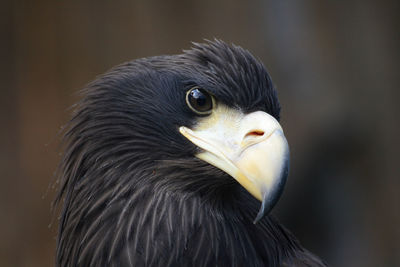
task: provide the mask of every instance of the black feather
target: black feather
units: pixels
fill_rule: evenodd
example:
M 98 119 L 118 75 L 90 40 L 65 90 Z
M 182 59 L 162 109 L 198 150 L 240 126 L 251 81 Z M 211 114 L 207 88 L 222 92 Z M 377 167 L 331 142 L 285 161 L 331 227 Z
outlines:
M 84 97 L 78 104 L 65 133 L 66 148 L 60 170 L 60 189 L 54 204 L 64 203 L 60 221 L 56 262 L 57 266 L 290 266 L 324 266 L 321 261 L 301 247 L 298 241 L 273 218 L 268 216 L 256 224 L 252 223 L 260 204 L 233 179 L 220 170 L 194 157 L 197 148 L 178 132 L 178 126 L 194 126 L 197 116 L 185 105 L 185 92 L 194 85 L 204 88 L 226 105 L 240 109 L 245 113 L 260 110 L 264 111 L 279 119 L 280 106 L 271 80 L 263 65 L 244 49 L 217 40 L 203 44 L 194 44 L 193 48 L 180 55 L 155 57 L 131 61 L 114 68 L 88 85 L 83 92 Z

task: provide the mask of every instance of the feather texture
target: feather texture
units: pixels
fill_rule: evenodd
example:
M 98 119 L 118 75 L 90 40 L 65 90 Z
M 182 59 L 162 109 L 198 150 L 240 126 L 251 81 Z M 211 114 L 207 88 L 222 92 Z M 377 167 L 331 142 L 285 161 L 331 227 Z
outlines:
M 192 127 L 196 122 L 196 115 L 185 105 L 185 92 L 194 85 L 200 86 L 214 95 L 218 100 L 232 107 L 248 112 L 262 110 L 279 119 L 280 106 L 272 82 L 263 65 L 244 49 L 217 40 L 206 44 L 194 44 L 193 48 L 180 55 L 156 57 L 131 61 L 116 67 L 87 86 L 66 129 L 64 158 L 60 166 L 60 189 L 54 205 L 62 204 L 63 208 L 60 220 L 56 262 L 56 266 L 324 266 L 320 260 L 302 248 L 298 241 L 272 217 L 268 216 L 256 224 L 252 223 L 260 204 L 233 179 L 220 170 L 194 157 L 199 149 L 178 133 L 178 126 Z

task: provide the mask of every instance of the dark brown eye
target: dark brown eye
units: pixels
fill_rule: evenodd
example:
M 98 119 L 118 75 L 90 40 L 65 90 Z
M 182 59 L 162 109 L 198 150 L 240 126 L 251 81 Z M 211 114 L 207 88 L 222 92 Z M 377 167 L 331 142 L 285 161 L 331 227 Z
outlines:
M 198 87 L 194 87 L 187 92 L 186 96 L 186 100 L 187 104 L 191 110 L 192 110 L 196 113 L 202 115 L 206 115 L 211 113 L 213 106 L 213 97 L 206 91 L 205 90 Z

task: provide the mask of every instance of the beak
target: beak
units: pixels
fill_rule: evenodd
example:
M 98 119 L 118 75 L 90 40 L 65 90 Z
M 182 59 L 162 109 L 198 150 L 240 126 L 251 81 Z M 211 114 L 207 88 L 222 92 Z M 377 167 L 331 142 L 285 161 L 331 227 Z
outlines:
M 261 207 L 254 222 L 255 224 L 268 213 L 276 203 L 280 196 L 287 178 L 289 166 L 289 150 L 287 142 L 280 125 L 275 118 L 266 113 L 261 111 L 257 111 L 246 115 L 238 110 L 233 109 L 221 104 L 219 104 L 213 111 L 211 115 L 200 119 L 197 125 L 192 129 L 182 126 L 179 129 L 181 134 L 203 150 L 195 156 L 203 160 L 227 173 L 240 183 L 249 193 L 262 202 Z

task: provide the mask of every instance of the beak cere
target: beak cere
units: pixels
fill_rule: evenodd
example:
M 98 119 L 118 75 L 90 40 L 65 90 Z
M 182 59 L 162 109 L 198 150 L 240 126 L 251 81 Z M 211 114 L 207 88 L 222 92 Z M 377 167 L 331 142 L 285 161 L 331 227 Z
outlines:
M 289 151 L 287 142 L 280 125 L 275 118 L 266 113 L 261 111 L 257 111 L 246 115 L 238 110 L 232 109 L 220 103 L 213 111 L 211 115 L 200 119 L 197 125 L 192 129 L 182 126 L 179 129 L 181 134 L 187 138 L 193 143 L 203 150 L 195 156 L 226 172 L 239 182 L 249 193 L 262 202 L 259 212 L 254 222 L 255 223 L 271 210 L 281 195 L 288 174 L 289 164 Z

